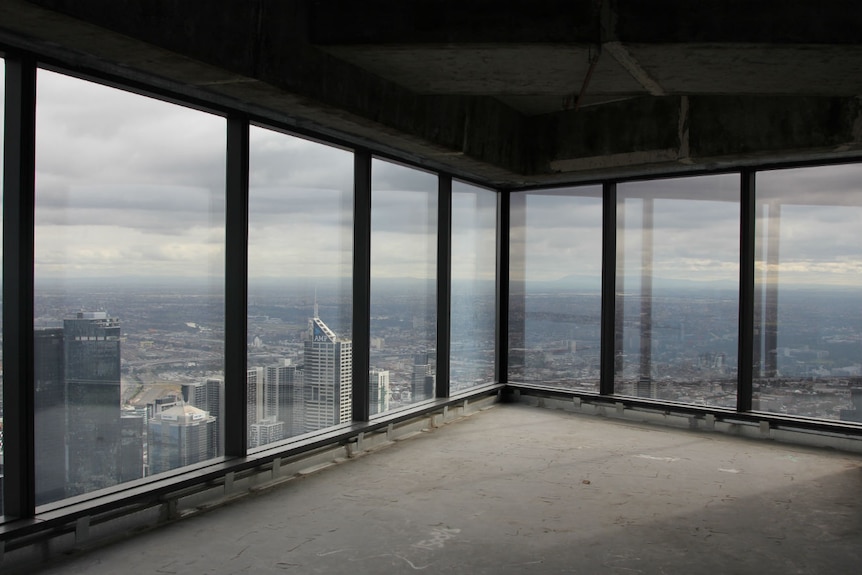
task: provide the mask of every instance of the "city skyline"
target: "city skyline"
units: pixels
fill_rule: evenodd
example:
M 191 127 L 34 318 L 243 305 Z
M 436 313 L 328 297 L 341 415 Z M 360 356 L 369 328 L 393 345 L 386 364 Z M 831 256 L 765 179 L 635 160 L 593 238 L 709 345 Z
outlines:
M 104 381 L 75 371 L 73 339 L 64 340 L 64 420 L 67 496 L 135 478 L 136 439 L 144 433 L 133 413 L 90 416 L 83 404 L 107 405 L 133 397 L 149 405 L 147 391 L 166 397 L 188 382 L 221 375 L 224 361 L 224 118 L 68 78 L 42 70 L 37 122 L 36 291 L 37 327 L 65 324 L 62 314 L 81 310 L 114 316 L 132 328 L 122 336 L 123 351 L 104 351 Z M 734 173 L 617 184 L 617 291 L 616 392 L 700 405 L 735 406 L 738 338 L 739 224 L 739 175 Z M 843 417 L 862 372 L 857 346 L 862 337 L 853 290 L 862 282 L 862 262 L 856 244 L 862 209 L 853 193 L 862 169 L 858 165 L 758 171 L 755 201 L 755 330 L 759 330 L 754 366 L 753 408 L 776 413 L 834 419 Z M 249 438 L 256 445 L 350 420 L 350 382 L 345 376 L 328 388 L 302 384 L 302 427 L 281 408 L 279 393 L 267 387 L 266 361 L 303 361 L 314 356 L 297 337 L 296 315 L 319 291 L 333 316 L 319 330 L 333 328 L 330 343 L 352 343 L 352 153 L 253 126 L 249 239 L 249 314 L 264 317 L 247 336 L 261 341 L 249 403 Z M 510 291 L 526 301 L 509 307 L 517 329 L 510 333 L 512 375 L 538 384 L 594 393 L 599 383 L 602 257 L 602 204 L 599 186 L 511 193 L 513 208 L 523 199 L 525 213 L 512 212 Z M 371 368 L 387 371 L 390 409 L 433 396 L 436 362 L 437 178 L 428 172 L 376 159 L 372 160 L 371 325 Z M 451 335 L 451 389 L 494 380 L 496 304 L 493 289 L 456 307 L 459 286 L 496 286 L 496 268 L 479 264 L 496 261 L 496 204 L 459 204 L 455 182 L 452 206 L 484 216 L 454 227 L 451 266 L 452 311 L 492 321 L 471 332 L 475 322 L 449 317 L 464 332 Z M 345 351 L 307 371 L 351 373 Z M 153 308 L 148 310 L 121 294 L 150 286 Z M 588 295 L 589 305 L 579 310 L 570 298 Z M 267 301 L 274 289 L 285 292 L 277 305 Z M 82 438 L 95 438 L 95 449 L 84 449 Z M 39 383 L 49 390 L 52 368 Z M 377 406 L 383 402 L 378 378 Z M 150 116 L 164 119 L 147 126 Z
M 35 343 L 37 500 L 40 505 L 213 458 L 223 453 L 224 377 L 174 374 L 169 385 L 159 384 L 148 392 L 146 383 L 132 395 L 143 399 L 128 401 L 133 374 L 140 373 L 121 351 L 124 345 L 146 343 L 134 327 L 129 334 L 121 331 L 122 320 L 106 311 L 82 311 L 63 314 L 62 327 L 35 329 Z M 313 317 L 309 319 L 302 362 L 298 367 L 289 358 L 265 367 L 250 368 L 249 402 L 250 447 L 256 447 L 351 420 L 352 360 L 350 341 L 335 335 L 321 320 L 316 303 Z M 378 372 L 382 377 L 377 393 L 388 392 L 388 372 Z M 201 326 L 194 322 L 170 322 L 174 325 Z M 188 366 L 184 353 L 177 359 Z M 388 398 L 377 400 L 388 406 Z
M 220 328 L 206 325 L 207 298 L 192 294 L 137 291 L 111 295 L 108 308 L 125 310 L 75 313 L 80 321 L 122 325 L 121 387 L 111 384 L 116 400 L 111 418 L 103 428 L 115 427 L 127 458 L 117 455 L 117 482 L 134 478 L 127 460 L 136 458 L 139 475 L 147 447 L 132 449 L 142 433 L 140 409 L 162 397 L 162 408 L 181 402 L 209 413 L 215 423 L 214 435 L 221 434 L 221 351 L 205 361 L 202 350 L 221 338 Z M 811 292 L 788 290 L 779 299 L 779 319 L 785 318 L 776 340 L 778 374 L 766 378 L 755 372 L 755 409 L 813 417 L 856 417 L 850 395 L 852 386 L 862 383 L 862 360 L 857 349 L 862 337 L 862 314 L 845 311 L 858 299 L 853 293 L 812 299 Z M 736 300 L 684 289 L 654 295 L 651 385 L 648 392 L 637 391 L 638 316 L 627 317 L 621 352 L 629 355 L 629 363 L 617 375 L 617 394 L 628 395 L 646 394 L 657 399 L 732 407 L 736 399 Z M 600 292 L 571 291 L 526 293 L 523 323 L 509 320 L 526 338 L 523 346 L 510 349 L 510 380 L 595 393 L 599 376 Z M 309 431 L 304 417 L 310 408 L 304 399 L 310 388 L 301 384 L 302 402 L 282 403 L 280 393 L 291 386 L 288 379 L 267 375 L 278 367 L 300 372 L 308 368 L 304 349 L 316 332 L 326 346 L 343 339 L 324 322 L 314 322 L 314 305 L 301 294 L 283 294 L 277 299 L 258 301 L 269 314 L 249 316 L 249 368 L 260 375 L 259 395 L 250 406 L 249 426 L 257 425 L 249 447 L 261 446 Z M 408 301 L 383 300 L 379 311 L 387 316 L 379 338 L 372 341 L 371 410 L 374 414 L 390 409 L 432 397 L 435 350 L 422 347 L 422 332 L 406 335 L 425 321 L 414 315 Z M 42 348 L 36 382 L 45 393 L 52 380 L 49 353 Z M 493 309 L 493 294 L 474 295 L 464 309 Z M 38 396 L 37 422 L 58 415 L 45 396 Z M 37 329 L 37 337 L 63 335 L 64 328 Z M 352 367 L 333 356 L 322 363 L 352 371 Z M 493 363 L 488 361 L 488 372 L 471 384 L 493 381 Z M 325 315 L 339 308 L 335 300 L 318 304 Z M 107 297 L 86 291 L 77 294 L 81 302 Z M 453 354 L 461 343 L 453 340 L 452 377 L 461 369 Z M 478 348 L 493 349 L 493 330 Z M 50 454 L 49 443 L 40 443 L 39 453 Z M 320 426 L 339 424 L 333 408 L 332 419 Z M 630 299 L 625 305 L 635 311 L 638 299 Z M 334 384 L 332 393 L 317 393 L 335 402 Z M 90 477 L 91 487 L 72 487 L 86 491 L 98 488 Z M 39 485 L 51 480 L 42 470 Z M 216 405 L 200 405 L 205 400 L 216 398 Z M 516 315 L 521 308 L 513 304 L 509 310 Z M 135 405 L 127 405 L 131 397 L 139 398 Z M 75 435 L 99 437 L 84 431 Z M 50 429 L 40 424 L 44 436 Z M 107 351 L 102 358 L 116 357 Z M 481 363 L 481 354 L 471 364 Z M 121 404 L 134 409 L 120 410 Z

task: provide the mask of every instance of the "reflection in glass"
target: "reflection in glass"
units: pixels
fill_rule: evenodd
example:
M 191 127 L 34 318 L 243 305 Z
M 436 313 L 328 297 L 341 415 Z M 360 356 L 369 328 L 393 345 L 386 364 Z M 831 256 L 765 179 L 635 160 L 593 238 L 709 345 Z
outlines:
M 493 382 L 495 374 L 495 301 L 497 194 L 493 191 L 454 181 L 452 186 L 451 295 L 450 391 L 457 391 L 481 384 Z
M 615 363 L 615 392 L 624 394 L 704 405 L 735 407 L 738 340 L 739 177 L 735 174 L 622 184 L 618 186 Z
M 35 315 L 36 485 L 37 505 L 88 492 L 207 459 L 223 454 L 223 369 L 225 120 L 218 117 L 39 69 L 38 75 L 35 258 Z
M 848 165 L 763 172 L 757 173 L 754 329 L 754 409 L 785 414 L 862 422 L 862 295 L 862 251 L 859 244 L 859 231 L 862 227 L 862 198 L 859 193 L 862 166 Z
M 257 447 L 286 438 L 351 421 L 352 373 L 352 252 L 353 156 L 349 152 L 259 127 L 250 128 L 248 363 L 248 447 Z
M 531 383 L 581 391 L 597 392 L 599 388 L 601 307 L 602 199 L 600 186 L 526 192 L 511 194 L 509 345 L 509 379 L 513 382 Z
M 386 372 L 390 391 L 373 393 L 370 414 L 377 413 L 434 397 L 436 370 L 436 285 L 438 186 L 437 177 L 432 174 L 374 159 L 372 165 L 371 293 L 370 360 L 373 381 L 381 382 L 380 372 Z M 384 405 L 384 397 L 389 397 L 389 406 Z

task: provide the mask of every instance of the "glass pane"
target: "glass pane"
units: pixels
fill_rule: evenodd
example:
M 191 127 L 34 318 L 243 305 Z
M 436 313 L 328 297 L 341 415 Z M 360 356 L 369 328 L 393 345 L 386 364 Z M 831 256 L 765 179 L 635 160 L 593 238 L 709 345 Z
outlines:
M 352 153 L 263 128 L 252 127 L 250 134 L 248 361 L 249 372 L 248 421 L 249 447 L 256 447 L 308 432 L 351 421 L 352 375 L 352 275 L 353 157 Z
M 2 369 L 0 369 L 0 517 L 4 512 L 3 496 L 4 474 L 3 427 L 3 380 Z M 0 57 L 0 157 L 4 156 L 4 140 L 5 128 L 4 124 L 5 96 L 5 60 Z M 2 288 L 2 237 L 3 177 L 3 166 L 4 162 L 0 159 L 0 288 Z M 2 338 L 2 297 L 0 297 L 0 358 L 2 358 L 3 343 Z
M 454 181 L 452 197 L 451 292 L 451 314 L 450 388 L 452 392 L 495 381 L 495 337 L 497 192 Z
M 432 174 L 375 159 L 372 164 L 371 298 L 370 355 L 371 379 L 378 383 L 376 392 L 371 399 L 370 412 L 373 414 L 434 397 L 436 369 L 436 275 L 438 188 L 437 177 Z M 388 380 L 389 392 L 385 391 L 384 380 Z
M 762 172 L 757 174 L 756 229 L 754 376 L 753 409 L 793 415 L 862 422 L 862 291 L 862 249 L 858 240 L 862 222 L 862 196 L 859 192 L 862 165 L 847 165 Z
M 602 216 L 601 186 L 537 191 L 511 194 L 509 345 L 509 379 L 513 382 L 529 383 L 588 392 L 598 392 L 600 366 Z
M 736 173 L 725 175 L 632 183 L 618 185 L 617 224 L 617 292 L 615 389 L 617 393 L 704 405 L 735 407 L 738 345 L 739 177 Z
M 225 119 L 51 72 L 38 71 L 35 265 L 36 503 L 40 505 L 212 458 L 223 453 L 222 379 L 223 369 Z

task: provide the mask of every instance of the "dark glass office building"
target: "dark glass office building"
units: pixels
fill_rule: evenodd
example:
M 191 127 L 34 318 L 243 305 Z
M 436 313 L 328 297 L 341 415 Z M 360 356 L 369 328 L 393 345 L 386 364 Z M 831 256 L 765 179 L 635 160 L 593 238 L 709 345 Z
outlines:
M 65 353 L 65 369 L 67 396 L 68 483 L 66 496 L 70 496 L 117 484 L 119 480 L 120 409 L 120 323 L 118 319 L 109 317 L 106 312 L 79 312 L 75 317 L 64 319 Z
M 162 411 L 148 421 L 148 440 L 149 474 L 156 474 L 203 461 L 215 456 L 214 434 L 213 429 L 216 425 L 215 418 L 198 408 L 180 403 Z
M 34 353 L 40 360 L 34 363 L 35 397 L 35 446 L 36 468 L 36 497 L 37 505 L 61 499 L 66 495 L 66 401 L 64 343 L 64 330 L 60 328 L 36 330 L 34 334 Z

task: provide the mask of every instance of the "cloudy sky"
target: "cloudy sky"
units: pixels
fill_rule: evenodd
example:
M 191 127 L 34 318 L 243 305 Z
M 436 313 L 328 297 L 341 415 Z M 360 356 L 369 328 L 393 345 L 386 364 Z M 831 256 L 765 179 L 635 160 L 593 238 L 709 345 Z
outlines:
M 225 138 L 225 119 L 41 70 L 38 79 L 37 154 L 37 208 L 36 259 L 37 277 L 58 278 L 136 275 L 184 277 L 223 275 Z M 259 127 L 251 128 L 249 265 L 251 277 L 273 278 L 300 275 L 329 278 L 346 276 L 351 273 L 353 160 L 350 152 Z M 373 165 L 373 264 L 375 277 L 433 277 L 436 254 L 436 176 L 376 159 Z M 485 276 L 489 275 L 487 262 L 478 265 L 473 254 L 460 250 L 455 267 L 470 275 L 477 266 Z M 459 232 L 457 241 L 476 243 L 477 230 Z M 476 224 L 494 226 L 493 213 Z M 460 197 L 471 196 L 470 186 L 463 185 Z M 493 239 L 493 226 L 482 237 Z
M 40 70 L 38 77 L 36 278 L 135 276 L 221 278 L 223 274 L 225 147 L 225 120 L 220 117 Z M 332 278 L 350 275 L 352 242 L 352 155 L 346 151 L 254 126 L 251 135 L 250 277 L 272 278 L 297 275 Z M 725 175 L 623 184 L 618 188 L 621 200 L 620 235 L 626 275 L 639 275 L 644 198 L 653 198 L 655 277 L 734 281 L 738 273 L 738 175 Z M 780 212 L 780 276 L 786 281 L 851 284 L 862 282 L 862 263 L 858 238 L 862 223 L 862 167 L 843 166 L 766 172 L 758 176 L 758 200 L 763 214 Z M 513 201 L 525 213 L 513 216 L 513 254 L 524 253 L 525 263 L 513 262 L 513 277 L 551 280 L 573 275 L 599 276 L 601 268 L 601 206 L 596 186 L 553 193 L 533 192 Z M 378 277 L 433 277 L 436 248 L 436 179 L 432 174 L 377 160 L 373 164 L 373 276 Z M 453 247 L 453 277 L 493 278 L 495 200 L 487 191 L 456 186 Z
M 548 281 L 572 275 L 596 277 L 596 288 L 600 287 L 602 230 L 601 186 L 591 186 L 562 190 L 517 194 L 512 198 L 511 239 L 511 277 L 517 280 L 526 279 Z
M 119 276 L 223 276 L 225 149 L 225 119 L 41 70 L 37 77 L 36 225 L 36 278 L 114 277 Z
M 696 278 L 704 281 L 738 283 L 739 267 L 739 176 L 735 174 L 631 183 L 618 186 L 618 200 L 623 206 L 618 220 L 619 238 L 625 259 L 620 263 L 629 284 L 637 283 L 642 269 L 642 250 L 649 247 L 644 236 L 644 224 L 645 210 L 652 210 L 652 249 L 653 255 L 652 270 L 654 277 L 678 280 Z

